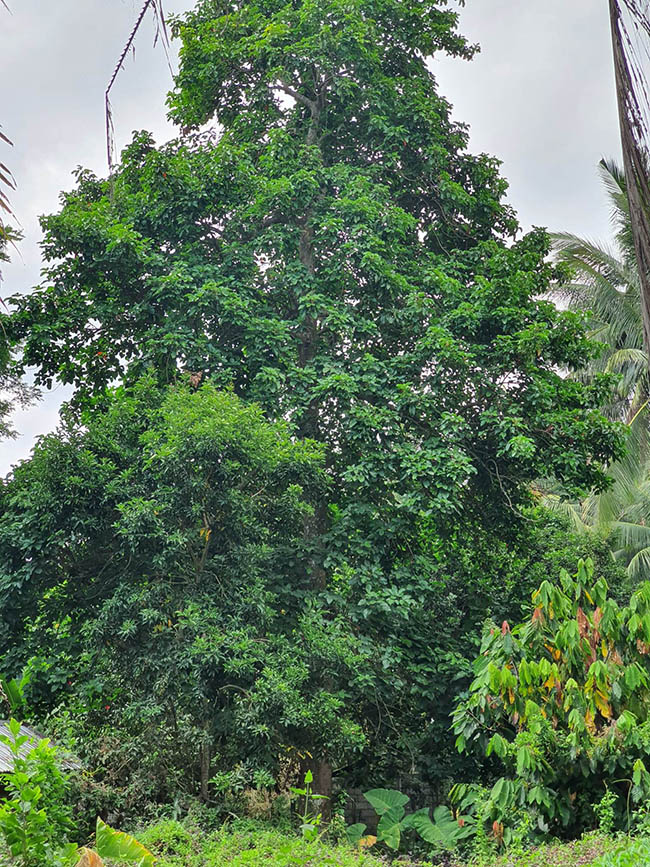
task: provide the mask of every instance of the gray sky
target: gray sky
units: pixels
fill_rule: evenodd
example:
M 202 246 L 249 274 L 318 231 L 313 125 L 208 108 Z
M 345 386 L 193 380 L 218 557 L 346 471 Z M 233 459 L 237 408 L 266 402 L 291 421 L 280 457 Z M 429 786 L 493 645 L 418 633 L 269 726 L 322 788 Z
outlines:
M 517 210 L 523 226 L 539 225 L 605 239 L 609 232 L 608 213 L 595 170 L 601 156 L 619 156 L 619 143 L 606 4 L 587 0 L 469 0 L 461 13 L 461 30 L 483 48 L 473 62 L 437 58 L 432 65 L 442 92 L 454 105 L 456 118 L 470 124 L 472 150 L 489 152 L 503 160 L 503 171 L 510 183 L 510 200 Z M 0 118 L 4 132 L 14 141 L 14 149 L 2 148 L 0 160 L 11 166 L 19 188 L 11 199 L 26 237 L 12 263 L 4 268 L 3 296 L 26 291 L 39 280 L 38 215 L 56 211 L 59 192 L 72 186 L 71 173 L 78 164 L 102 174 L 106 173 L 103 92 L 142 4 L 141 0 L 9 0 L 13 15 L 0 11 L 0 53 L 3 79 Z M 111 94 L 118 151 L 130 138 L 132 129 L 150 129 L 159 142 L 175 135 L 165 116 L 165 96 L 171 82 L 162 46 L 153 47 L 154 26 L 150 15 L 137 36 L 135 59 L 129 57 Z M 40 404 L 16 415 L 15 424 L 21 435 L 18 440 L 0 443 L 0 474 L 28 454 L 35 436 L 56 426 L 57 407 L 67 392 L 60 387 L 47 394 Z M 193 0 L 164 0 L 167 14 L 192 8 Z

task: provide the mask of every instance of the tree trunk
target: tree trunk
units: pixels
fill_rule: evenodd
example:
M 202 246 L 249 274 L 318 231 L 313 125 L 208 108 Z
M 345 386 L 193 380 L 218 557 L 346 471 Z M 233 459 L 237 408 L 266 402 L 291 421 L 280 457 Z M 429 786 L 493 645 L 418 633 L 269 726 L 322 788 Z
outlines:
M 311 584 L 321 591 L 326 587 L 327 575 L 322 563 L 322 551 L 318 541 L 327 529 L 328 517 L 326 504 L 317 503 L 313 515 L 305 523 L 304 537 L 313 548 L 313 555 L 309 565 Z M 313 793 L 327 796 L 327 800 L 318 800 L 313 806 L 314 812 L 321 812 L 324 821 L 328 822 L 331 816 L 332 766 L 325 756 L 306 762 L 305 769 L 311 770 L 313 777 Z M 310 207 L 302 218 L 298 252 L 300 261 L 311 279 L 315 274 L 314 232 L 311 223 L 313 212 Z M 318 338 L 318 320 L 310 314 L 303 321 L 298 361 L 301 367 L 305 367 L 311 363 L 316 355 Z M 299 425 L 300 436 L 319 440 L 319 404 L 314 398 L 305 411 Z M 309 101 L 311 116 L 306 142 L 308 146 L 318 145 L 318 136 L 321 113 L 324 106 L 324 84 L 315 101 Z M 326 689 L 331 685 L 324 683 Z
M 304 759 L 301 763 L 301 773 L 303 780 L 307 771 L 311 771 L 313 778 L 311 790 L 314 795 L 324 795 L 326 800 L 316 800 L 310 804 L 310 812 L 315 813 L 321 813 L 323 822 L 329 822 L 332 814 L 332 765 L 325 757 L 311 757 Z M 302 779 L 299 784 L 302 786 Z
M 648 182 L 648 163 L 647 142 L 645 142 L 644 113 L 635 90 L 636 77 L 630 67 L 625 48 L 624 28 L 620 0 L 609 0 L 609 6 L 618 108 L 624 167 L 630 211 L 630 220 L 639 275 L 644 344 L 650 372 L 650 186 Z
M 211 756 L 210 743 L 206 734 L 200 748 L 200 798 L 203 803 L 207 803 L 209 798 L 209 788 L 210 770 Z

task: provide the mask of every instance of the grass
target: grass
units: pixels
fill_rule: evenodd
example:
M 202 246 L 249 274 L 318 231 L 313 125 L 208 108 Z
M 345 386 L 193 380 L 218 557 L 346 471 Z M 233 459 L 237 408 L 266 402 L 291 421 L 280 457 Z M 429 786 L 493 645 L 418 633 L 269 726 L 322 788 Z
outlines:
M 493 862 L 494 867 L 601 867 L 599 859 L 607 855 L 616 848 L 616 841 L 597 833 L 591 833 L 578 840 L 565 843 L 553 842 L 516 854 L 507 854 L 497 859 Z M 601 866 L 605 867 L 605 861 Z
M 308 843 L 293 835 L 257 823 L 245 822 L 234 822 L 210 834 L 206 834 L 173 821 L 163 821 L 138 833 L 138 839 L 158 857 L 157 867 L 386 867 L 386 863 L 367 853 L 356 851 L 347 846 L 327 844 L 319 841 Z
M 156 867 L 390 867 L 482 867 L 650 867 L 650 837 L 612 839 L 597 833 L 586 834 L 582 839 L 565 843 L 554 842 L 522 852 L 510 853 L 487 860 L 471 859 L 461 862 L 448 856 L 425 861 L 414 861 L 403 855 L 393 860 L 387 856 L 320 841 L 308 843 L 291 833 L 260 822 L 237 820 L 209 834 L 193 825 L 184 825 L 174 820 L 164 820 L 137 832 L 137 838 L 157 856 Z M 13 863 L 0 844 L 0 865 Z
M 308 843 L 292 834 L 265 824 L 247 821 L 236 821 L 210 834 L 168 819 L 137 833 L 138 838 L 158 857 L 157 867 L 387 867 L 391 860 L 382 856 L 320 841 Z M 524 852 L 506 854 L 488 862 L 472 860 L 462 863 L 445 858 L 442 863 L 455 867 L 643 867 L 650 864 L 650 838 L 615 840 L 593 832 L 579 840 L 566 843 L 550 843 Z M 393 867 L 434 867 L 441 862 L 433 856 L 432 861 L 414 862 L 402 857 L 393 862 Z
M 563 843 L 553 842 L 523 852 L 506 854 L 487 862 L 470 862 L 466 864 L 455 863 L 452 867 L 647 867 L 650 863 L 650 837 L 632 838 L 622 837 L 615 839 L 593 832 L 578 840 Z

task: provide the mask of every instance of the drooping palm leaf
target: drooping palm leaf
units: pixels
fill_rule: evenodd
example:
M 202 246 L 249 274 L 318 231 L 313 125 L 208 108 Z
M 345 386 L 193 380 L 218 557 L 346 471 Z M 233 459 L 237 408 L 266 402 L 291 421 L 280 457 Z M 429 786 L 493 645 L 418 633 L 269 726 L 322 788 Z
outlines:
M 144 3 L 119 58 L 111 78 L 105 92 L 105 114 L 107 155 L 109 171 L 112 171 L 114 160 L 114 131 L 110 93 L 120 70 L 129 51 L 133 46 L 135 38 L 148 10 L 152 10 L 156 26 L 154 45 L 161 39 L 171 72 L 171 64 L 168 51 L 169 40 L 162 0 L 144 0 Z
M 628 423 L 627 451 L 624 457 L 609 467 L 612 484 L 608 491 L 601 493 L 592 493 L 579 503 L 568 500 L 557 486 L 544 488 L 542 502 L 549 508 L 567 517 L 572 527 L 579 532 L 593 532 L 607 540 L 615 559 L 627 568 L 628 574 L 635 580 L 650 580 L 650 464 L 648 443 L 649 433 L 650 410 L 647 402 Z
M 557 286 L 554 295 L 560 302 L 586 314 L 591 338 L 605 345 L 602 354 L 582 370 L 572 373 L 577 378 L 588 382 L 597 373 L 616 373 L 621 377 L 610 407 L 605 408 L 609 416 L 628 421 L 648 397 L 648 363 L 643 340 L 639 277 L 631 231 L 626 183 L 622 169 L 612 160 L 602 160 L 598 167 L 610 201 L 615 232 L 615 241 L 612 245 L 593 242 L 568 233 L 560 233 L 552 236 L 558 260 L 569 266 L 574 275 L 570 282 Z
M 9 237 L 8 231 L 3 218 L 7 215 L 13 215 L 7 194 L 5 188 L 15 189 L 14 179 L 11 171 L 0 161 L 0 252 Z M 4 134 L 0 127 L 0 142 L 11 146 L 13 142 Z M 11 11 L 5 0 L 0 0 L 4 8 L 9 12 Z
M 629 267 L 636 269 L 636 262 L 630 222 L 630 212 L 624 170 L 614 159 L 602 158 L 599 164 L 599 173 L 610 200 L 611 210 L 611 220 L 615 230 L 615 235 L 618 246 L 623 254 Z
M 7 217 L 15 216 L 12 210 L 7 192 L 7 188 L 15 191 L 15 184 L 13 176 L 11 172 L 4 163 L 0 161 L 0 259 L 7 259 L 3 252 L 7 242 L 14 240 L 15 235 L 7 225 L 5 221 Z M 0 127 L 0 143 L 12 146 L 10 139 L 4 134 Z M 3 7 L 9 12 L 11 11 L 5 0 L 0 0 Z

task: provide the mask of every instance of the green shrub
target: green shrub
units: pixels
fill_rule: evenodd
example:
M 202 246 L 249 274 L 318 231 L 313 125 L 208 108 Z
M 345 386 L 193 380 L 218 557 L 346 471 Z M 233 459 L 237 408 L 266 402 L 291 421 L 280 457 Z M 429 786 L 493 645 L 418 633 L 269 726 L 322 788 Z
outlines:
M 0 734 L 0 741 L 11 750 L 12 771 L 1 776 L 6 795 L 0 802 L 0 832 L 14 862 L 22 867 L 41 867 L 46 863 L 52 866 L 67 863 L 72 851 L 67 845 L 67 838 L 73 828 L 66 796 L 65 779 L 57 764 L 55 749 L 46 739 L 36 743 L 27 735 L 21 733 L 21 723 L 12 719 L 9 724 L 9 735 Z
M 650 838 L 641 838 L 637 839 L 626 839 L 618 844 L 611 852 L 607 852 L 593 863 L 593 867 L 644 867 L 650 863 Z
M 595 580 L 591 560 L 580 561 L 574 577 L 563 571 L 557 584 L 545 580 L 533 596 L 534 608 L 528 620 L 512 629 L 507 621 L 486 631 L 469 697 L 458 705 L 454 721 L 458 748 L 465 751 L 473 742 L 502 763 L 507 774 L 496 782 L 490 794 L 486 819 L 494 823 L 495 835 L 508 844 L 511 821 L 519 808 L 528 811 L 538 832 L 575 835 L 597 824 L 593 805 L 601 803 L 606 786 L 616 795 L 599 821 L 609 827 L 627 828 L 629 806 L 647 799 L 650 792 L 650 774 L 645 766 L 650 754 L 650 582 L 639 586 L 624 609 L 611 597 L 603 576 Z

